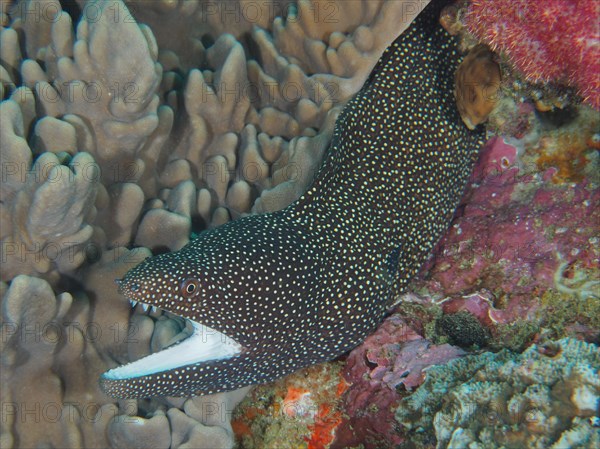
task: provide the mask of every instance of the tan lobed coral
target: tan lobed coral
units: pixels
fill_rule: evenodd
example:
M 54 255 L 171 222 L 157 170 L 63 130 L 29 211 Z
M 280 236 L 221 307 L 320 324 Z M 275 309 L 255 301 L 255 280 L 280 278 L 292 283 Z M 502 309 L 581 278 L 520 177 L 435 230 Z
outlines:
M 281 209 L 300 195 L 316 173 L 341 105 L 359 89 L 383 49 L 401 32 L 429 1 L 338 0 L 334 1 L 144 1 L 98 0 L 66 2 L 55 0 L 0 1 L 0 146 L 2 181 L 0 188 L 0 292 L 2 296 L 1 386 L 2 408 L 0 447 L 231 447 L 234 443 L 229 416 L 247 390 L 200 398 L 115 401 L 101 394 L 96 381 L 102 371 L 162 348 L 186 336 L 184 320 L 155 311 L 133 310 L 112 281 L 153 252 L 178 249 L 189 241 L 190 235 L 247 214 Z
M 444 366 L 434 367 L 428 371 L 426 381 L 417 391 L 402 402 L 396 413 L 396 419 L 410 430 L 418 447 L 428 447 L 433 431 L 438 448 L 468 447 L 473 448 L 503 448 L 508 447 L 531 448 L 579 448 L 598 447 L 600 436 L 592 424 L 600 403 L 600 382 L 598 376 L 600 357 L 597 346 L 572 339 L 563 339 L 556 342 L 534 345 L 519 355 L 505 350 L 497 354 L 485 353 L 454 360 Z

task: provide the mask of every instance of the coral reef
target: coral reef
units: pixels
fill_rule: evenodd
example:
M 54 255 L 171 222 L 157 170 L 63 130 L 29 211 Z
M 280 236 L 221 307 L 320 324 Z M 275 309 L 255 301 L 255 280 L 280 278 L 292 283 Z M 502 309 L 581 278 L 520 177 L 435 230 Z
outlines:
M 425 381 L 414 394 L 401 402 L 396 412 L 396 418 L 407 430 L 412 442 L 418 447 L 430 447 L 434 440 L 437 448 L 469 447 L 482 448 L 518 447 L 527 448 L 575 448 L 596 447 L 600 442 L 600 437 L 591 420 L 597 414 L 600 397 L 600 383 L 597 377 L 600 359 L 597 346 L 570 339 L 563 339 L 554 343 L 553 351 L 548 352 L 547 346 L 534 345 L 521 354 L 514 354 L 507 351 L 469 356 L 429 370 Z
M 428 2 L 351 0 L 321 2 L 103 1 L 14 0 L 0 3 L 0 257 L 1 331 L 0 392 L 3 402 L 0 447 L 232 447 L 235 433 L 250 442 L 264 442 L 265 427 L 273 441 L 326 446 L 334 429 L 338 438 L 331 447 L 387 445 L 407 439 L 393 418 L 403 396 L 442 369 L 429 367 L 464 353 L 436 335 L 441 312 L 473 315 L 491 335 L 488 345 L 504 344 L 521 350 L 533 340 L 566 335 L 599 342 L 598 279 L 599 253 L 598 120 L 583 108 L 568 109 L 560 114 L 539 114 L 517 94 L 503 98 L 490 119 L 490 129 L 510 137 L 494 139 L 484 151 L 453 228 L 411 290 L 420 292 L 401 299 L 421 308 L 392 315 L 379 332 L 352 353 L 341 373 L 354 385 L 339 387 L 339 365 L 324 365 L 322 397 L 300 374 L 267 405 L 262 402 L 229 425 L 232 411 L 246 391 L 200 398 L 116 402 L 102 395 L 95 382 L 100 372 L 185 338 L 184 323 L 163 313 L 131 309 L 112 282 L 149 254 L 181 248 L 193 234 L 247 214 L 281 209 L 300 195 L 315 173 L 330 139 L 339 106 L 359 89 L 382 51 Z M 497 33 L 495 37 L 528 46 L 489 42 L 533 80 L 575 81 L 575 87 L 590 104 L 598 106 L 598 46 L 590 45 L 576 62 L 577 35 L 565 32 L 577 28 L 588 40 L 597 2 L 557 1 L 532 2 L 472 2 L 467 24 L 506 21 L 509 30 L 528 34 Z M 511 407 L 523 407 L 522 396 L 539 401 L 545 421 L 511 423 L 553 440 L 555 447 L 591 444 L 589 398 L 598 389 L 569 357 L 577 343 L 562 341 L 556 360 L 566 360 L 554 389 L 516 391 Z M 317 412 L 281 422 L 253 422 L 263 409 L 286 402 L 317 406 Z M 489 437 L 460 429 L 452 403 L 439 411 L 439 441 Z M 489 361 L 531 377 L 524 364 L 527 355 L 545 364 L 550 358 L 527 351 L 526 356 L 484 354 L 470 360 Z M 555 420 L 548 397 L 569 411 L 569 429 L 559 435 L 566 418 Z M 471 398 L 470 384 L 462 390 L 457 383 L 452 401 Z M 519 10 L 536 15 L 533 22 L 512 16 Z M 447 17 L 455 34 L 463 17 Z M 557 347 L 537 345 L 539 350 L 553 355 Z M 499 5 L 511 14 L 492 14 Z M 500 363 L 520 359 L 522 366 Z M 489 26 L 477 36 L 496 30 Z M 537 15 L 545 6 L 551 13 Z M 530 68 L 517 61 L 532 61 Z
M 600 110 L 600 47 L 598 43 L 600 36 L 600 30 L 597 19 L 600 15 L 600 5 L 597 1 L 574 0 L 549 0 L 542 2 L 530 2 L 526 0 L 494 0 L 488 1 L 474 0 L 469 3 L 464 20 L 466 28 L 495 51 L 502 52 L 527 79 L 534 82 L 551 82 L 575 86 L 584 101 Z
M 234 414 L 233 427 L 239 439 L 239 448 L 244 449 L 256 448 L 279 449 L 302 447 L 309 449 L 317 449 L 329 446 L 342 419 L 340 398 L 348 386 L 341 373 L 342 363 L 329 363 L 314 366 L 301 370 L 283 379 L 276 381 L 271 385 L 258 386 L 241 404 Z
M 489 333 L 485 327 L 470 313 L 466 311 L 460 311 L 455 313 L 442 316 L 438 322 L 441 334 L 448 336 L 450 342 L 456 345 L 464 347 L 469 347 L 475 345 L 479 347 L 484 347 L 489 339 Z
M 424 381 L 426 370 L 437 364 L 441 364 L 465 354 L 461 349 L 448 344 L 434 345 L 419 334 L 404 312 L 400 311 L 387 318 L 381 326 L 348 356 L 343 372 L 346 380 L 350 385 L 343 398 L 343 408 L 345 415 L 336 432 L 336 438 L 331 447 L 336 448 L 354 447 L 362 444 L 366 448 L 375 448 L 385 446 L 396 446 L 405 441 L 404 436 L 397 431 L 393 413 L 401 398 L 401 391 L 414 389 Z
M 500 106 L 492 113 L 490 127 L 503 130 L 505 137 L 493 137 L 482 151 L 464 198 L 449 232 L 442 239 L 428 263 L 399 300 L 394 312 L 371 338 L 350 353 L 345 370 L 352 373 L 344 402 L 347 415 L 337 429 L 333 447 L 352 447 L 361 444 L 367 448 L 407 444 L 415 436 L 400 430 L 390 417 L 409 391 L 404 391 L 409 386 L 419 392 L 419 384 L 433 370 L 413 371 L 408 363 L 390 371 L 411 347 L 421 348 L 409 357 L 413 365 L 447 347 L 472 351 L 475 343 L 480 349 L 497 351 L 506 348 L 521 352 L 533 343 L 567 336 L 598 344 L 600 340 L 600 249 L 596 226 L 600 218 L 597 150 L 594 145 L 599 124 L 597 113 L 582 107 L 557 117 L 552 113 L 539 113 L 530 104 L 514 102 L 508 94 Z M 578 154 L 578 164 L 559 157 L 566 152 Z M 435 446 L 435 434 L 429 434 L 425 447 Z M 383 381 L 390 378 L 401 379 L 393 387 Z
M 595 175 L 598 163 L 592 148 L 583 154 L 578 175 L 583 179 L 578 183 L 566 183 L 556 179 L 561 166 L 554 161 L 552 168 L 540 159 L 548 160 L 540 150 L 540 142 L 557 147 L 571 136 L 580 142 L 582 130 L 592 130 L 598 127 L 598 116 L 582 112 L 575 121 L 550 131 L 538 120 L 533 128 L 520 139 L 508 138 L 510 144 L 498 137 L 492 139 L 482 152 L 469 187 L 449 233 L 442 239 L 427 272 L 415 286 L 425 294 L 431 294 L 447 314 L 468 308 L 484 325 L 513 323 L 521 319 L 534 319 L 544 293 L 551 290 L 584 300 L 588 296 L 598 299 L 598 270 L 600 258 L 596 224 L 600 218 L 600 193 Z M 580 315 L 579 320 L 588 320 Z
M 155 311 L 131 310 L 112 282 L 152 252 L 179 249 L 195 233 L 250 213 L 281 209 L 301 194 L 318 169 L 340 106 L 359 89 L 384 48 L 406 28 L 427 2 L 362 1 L 301 2 L 189 2 L 16 0 L 0 3 L 0 149 L 2 161 L 0 213 L 2 320 L 2 402 L 13 408 L 2 410 L 1 447 L 150 447 L 232 447 L 230 412 L 246 391 L 190 400 L 114 401 L 102 395 L 95 382 L 101 371 L 168 345 L 186 336 L 183 322 Z M 143 247 L 133 252 L 124 249 L 130 245 Z

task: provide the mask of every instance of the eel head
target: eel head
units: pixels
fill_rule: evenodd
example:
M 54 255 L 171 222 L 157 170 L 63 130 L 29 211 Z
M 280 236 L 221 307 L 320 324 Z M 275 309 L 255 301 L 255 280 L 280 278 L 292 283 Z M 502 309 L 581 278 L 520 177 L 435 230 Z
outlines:
M 192 394 L 201 394 L 232 389 L 238 386 L 222 378 L 224 363 L 229 370 L 236 364 L 244 364 L 246 338 L 217 313 L 216 302 L 224 299 L 217 282 L 198 264 L 192 250 L 185 248 L 179 252 L 160 255 L 148 259 L 127 273 L 124 278 L 116 281 L 121 294 L 128 298 L 133 307 L 141 307 L 145 310 L 158 308 L 185 319 L 190 336 L 164 349 L 132 362 L 107 371 L 101 376 L 100 383 L 103 390 L 111 396 L 122 398 L 160 396 L 184 396 Z M 135 328 L 130 328 L 130 338 L 135 338 Z
M 202 234 L 181 250 L 148 258 L 117 281 L 119 290 L 135 307 L 155 307 L 185 319 L 190 336 L 158 352 L 106 372 L 100 378 L 101 389 L 110 396 L 124 398 L 201 395 L 233 390 L 249 385 L 270 381 L 327 356 L 309 347 L 314 338 L 303 320 L 309 313 L 309 303 L 302 299 L 308 296 L 309 285 L 299 284 L 292 286 L 304 295 L 286 301 L 280 286 L 289 281 L 291 272 L 298 273 L 309 282 L 313 282 L 308 270 L 314 270 L 314 265 L 294 265 L 289 251 L 267 251 L 272 243 L 276 248 L 292 244 L 286 227 L 278 234 L 274 232 L 277 224 L 266 215 L 246 217 Z M 309 260 L 305 254 L 296 258 L 297 262 Z M 130 328 L 129 337 L 135 338 L 136 328 Z M 305 242 L 296 242 L 298 248 L 308 248 Z

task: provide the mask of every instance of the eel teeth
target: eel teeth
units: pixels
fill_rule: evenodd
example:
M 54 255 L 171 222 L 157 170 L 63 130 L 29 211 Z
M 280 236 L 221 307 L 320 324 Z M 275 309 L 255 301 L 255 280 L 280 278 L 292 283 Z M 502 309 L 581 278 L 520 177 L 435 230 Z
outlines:
M 131 303 L 132 308 L 136 308 L 137 304 L 141 306 L 144 312 L 148 312 L 150 310 L 151 313 L 157 312 L 159 310 L 157 306 L 154 306 L 130 299 L 129 298 L 130 305 Z

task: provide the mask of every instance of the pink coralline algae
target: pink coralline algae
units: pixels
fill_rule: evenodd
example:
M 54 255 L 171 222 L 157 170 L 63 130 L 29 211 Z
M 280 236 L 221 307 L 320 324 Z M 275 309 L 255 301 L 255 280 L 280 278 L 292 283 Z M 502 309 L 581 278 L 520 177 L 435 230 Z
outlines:
M 354 446 L 362 443 L 365 448 L 377 448 L 384 444 L 400 445 L 405 438 L 398 431 L 394 416 L 394 412 L 401 398 L 401 391 L 414 389 L 424 382 L 427 368 L 444 363 L 466 354 L 459 348 L 448 344 L 434 345 L 423 337 L 399 314 L 393 314 L 361 345 L 352 351 L 348 357 L 343 373 L 346 380 L 351 384 L 344 397 L 344 409 L 346 416 L 338 428 L 332 449 Z
M 441 304 L 445 313 L 467 310 L 484 324 L 513 322 L 518 319 L 532 318 L 539 304 L 539 297 L 546 291 L 553 288 L 560 289 L 561 278 L 569 276 L 569 270 L 596 272 L 599 266 L 600 252 L 597 236 L 597 225 L 600 221 L 600 190 L 587 180 L 577 184 L 557 185 L 551 182 L 553 169 L 537 174 L 528 174 L 517 156 L 517 149 L 500 138 L 493 138 L 486 146 L 474 171 L 471 185 L 467 190 L 450 231 L 439 244 L 429 271 L 422 281 L 429 292 L 449 298 Z
M 469 6 L 465 21 L 468 30 L 496 51 L 502 52 L 527 79 L 534 82 L 556 82 L 575 86 L 585 101 L 600 110 L 600 26 L 598 20 L 600 16 L 600 2 L 587 0 L 548 0 L 540 1 L 518 0 L 473 0 Z

